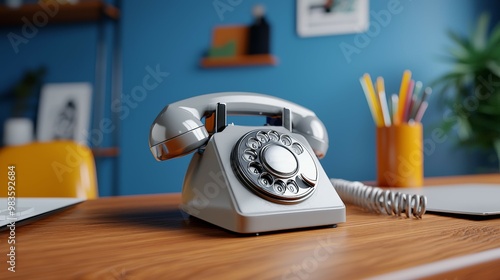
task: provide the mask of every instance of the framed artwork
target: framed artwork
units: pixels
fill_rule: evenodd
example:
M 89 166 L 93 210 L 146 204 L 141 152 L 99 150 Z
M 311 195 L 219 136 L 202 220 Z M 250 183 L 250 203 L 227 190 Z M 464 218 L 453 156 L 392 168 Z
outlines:
M 91 105 L 92 85 L 89 83 L 56 83 L 52 84 L 45 84 L 42 88 L 37 120 L 37 141 L 47 141 L 63 139 L 73 140 L 82 144 L 86 145 L 90 122 L 91 114 Z
M 340 34 L 365 32 L 369 26 L 369 0 L 297 0 L 297 31 L 300 37 L 320 36 Z

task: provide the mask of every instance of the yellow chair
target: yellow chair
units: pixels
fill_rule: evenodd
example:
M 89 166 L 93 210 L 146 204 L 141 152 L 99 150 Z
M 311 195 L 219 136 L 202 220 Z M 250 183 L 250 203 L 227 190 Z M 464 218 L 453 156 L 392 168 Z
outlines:
M 97 198 L 98 195 L 95 165 L 93 154 L 89 148 L 72 141 L 53 141 L 51 142 L 36 142 L 18 146 L 11 146 L 0 149 L 0 197 L 7 197 L 8 185 L 12 178 L 15 182 L 15 197 L 74 197 L 90 199 Z M 9 167 L 15 171 L 15 176 L 8 176 Z

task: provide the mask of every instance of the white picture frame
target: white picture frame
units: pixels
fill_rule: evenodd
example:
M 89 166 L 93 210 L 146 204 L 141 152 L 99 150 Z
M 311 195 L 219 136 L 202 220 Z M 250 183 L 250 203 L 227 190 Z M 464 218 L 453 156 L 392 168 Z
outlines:
M 72 140 L 82 144 L 87 145 L 88 132 L 90 127 L 91 116 L 92 84 L 83 82 L 81 83 L 58 83 L 46 84 L 42 87 L 38 113 L 36 133 L 38 141 L 67 140 Z
M 297 33 L 302 37 L 322 36 L 365 32 L 369 26 L 369 0 L 297 0 Z

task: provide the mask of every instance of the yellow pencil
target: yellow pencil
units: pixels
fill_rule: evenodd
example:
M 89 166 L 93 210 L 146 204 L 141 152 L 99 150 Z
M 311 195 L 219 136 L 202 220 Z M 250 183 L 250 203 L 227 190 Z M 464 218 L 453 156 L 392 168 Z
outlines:
M 370 95 L 365 82 L 363 78 L 361 77 L 359 80 L 366 98 L 367 99 L 367 103 L 369 107 L 370 111 L 372 115 L 373 120 L 377 126 L 377 119 L 375 111 L 372 104 Z
M 411 77 L 411 71 L 407 70 L 405 70 L 402 78 L 399 95 L 399 102 L 398 109 L 395 120 L 395 125 L 396 125 L 400 124 L 403 119 L 404 114 L 407 95 L 408 87 Z
M 371 78 L 369 74 L 366 72 L 363 76 L 363 78 L 365 82 L 372 105 L 374 112 L 375 122 L 377 126 L 381 127 L 385 125 L 383 120 L 381 107 L 380 104 L 379 100 L 375 92 Z

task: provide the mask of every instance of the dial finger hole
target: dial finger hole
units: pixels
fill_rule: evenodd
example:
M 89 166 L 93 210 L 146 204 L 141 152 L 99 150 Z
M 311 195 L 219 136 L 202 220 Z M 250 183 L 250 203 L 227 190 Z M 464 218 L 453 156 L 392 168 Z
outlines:
M 269 135 L 270 140 L 278 142 L 279 140 L 279 134 L 275 131 L 272 130 L 268 132 L 268 137 Z
M 259 148 L 260 148 L 261 144 L 261 142 L 255 138 L 249 138 L 247 141 L 247 147 L 248 147 L 255 150 Z
M 252 174 L 259 175 L 261 172 L 262 174 L 262 167 L 259 163 L 253 162 L 251 164 L 250 162 L 248 169 L 251 175 Z
M 273 186 L 273 190 L 278 194 L 282 195 L 284 194 L 286 190 L 286 186 L 285 186 L 284 182 L 278 180 L 278 181 L 275 182 Z
M 299 189 L 295 181 L 291 181 L 291 180 L 287 182 L 286 189 L 290 192 L 294 194 L 297 194 L 299 191 Z
M 259 183 L 265 187 L 269 187 L 273 185 L 274 181 L 273 177 L 269 174 L 268 173 L 264 173 L 260 175 L 259 179 Z
M 243 159 L 249 162 L 253 161 L 257 159 L 257 153 L 254 151 L 250 149 L 246 149 L 243 154 Z
M 292 147 L 293 152 L 297 154 L 298 155 L 302 154 L 303 152 L 303 148 L 300 144 L 296 143 L 294 143 L 293 142 Z
M 270 139 L 268 135 L 264 132 L 263 131 L 259 131 L 258 133 L 257 131 L 256 138 L 262 143 L 267 143 Z
M 281 143 L 286 146 L 290 146 L 292 143 L 292 142 L 291 138 L 287 135 L 282 135 L 281 138 Z

